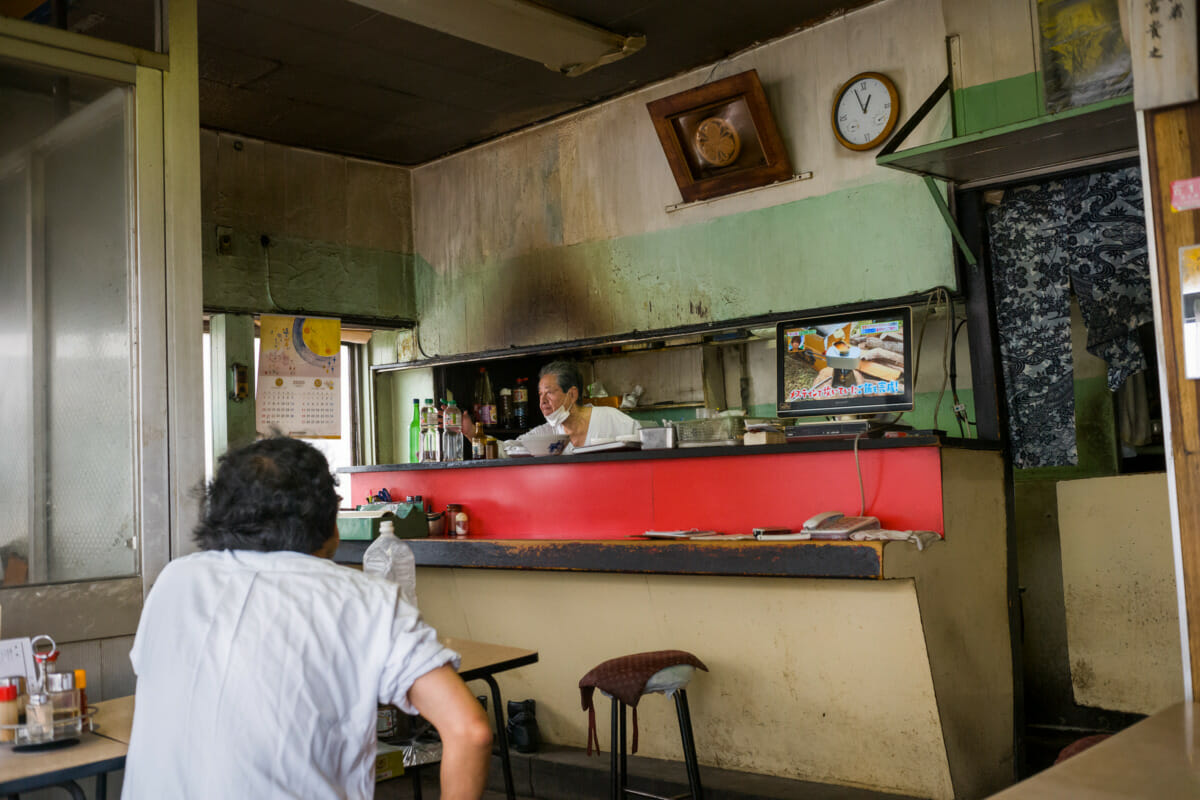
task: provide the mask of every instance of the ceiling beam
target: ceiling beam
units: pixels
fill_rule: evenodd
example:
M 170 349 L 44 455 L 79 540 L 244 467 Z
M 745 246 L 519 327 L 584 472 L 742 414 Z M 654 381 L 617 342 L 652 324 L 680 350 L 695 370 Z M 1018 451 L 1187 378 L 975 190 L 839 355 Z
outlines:
M 523 0 L 351 0 L 360 5 L 432 29 L 543 64 L 551 70 L 573 77 L 633 54 L 645 45 L 645 37 L 621 35 Z

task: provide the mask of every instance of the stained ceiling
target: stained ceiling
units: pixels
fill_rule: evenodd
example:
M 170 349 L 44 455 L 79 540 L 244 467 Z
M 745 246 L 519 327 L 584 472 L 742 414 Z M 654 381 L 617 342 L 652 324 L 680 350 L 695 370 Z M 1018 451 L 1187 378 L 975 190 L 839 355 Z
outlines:
M 867 4 L 868 0 L 603 0 L 543 0 L 541 5 L 617 33 L 645 35 L 647 42 L 642 51 L 577 77 L 566 77 L 533 62 L 386 15 L 345 0 L 198 0 L 199 32 L 200 116 L 202 126 L 282 143 L 412 166 L 692 69 L 822 20 L 844 9 Z M 153 47 L 154 0 L 75 0 L 69 8 L 68 27 L 95 36 L 149 48 Z M 23 0 L 0 0 L 10 6 Z

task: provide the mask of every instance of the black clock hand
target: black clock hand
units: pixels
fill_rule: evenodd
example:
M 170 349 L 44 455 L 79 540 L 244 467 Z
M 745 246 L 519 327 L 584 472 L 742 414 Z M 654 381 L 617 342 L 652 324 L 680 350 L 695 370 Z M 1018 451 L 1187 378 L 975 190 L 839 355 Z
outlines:
M 866 106 L 862 102 L 861 97 L 859 94 L 857 89 L 853 89 L 856 97 L 856 100 L 860 106 L 860 110 L 864 113 L 866 112 Z
M 868 108 L 871 97 L 868 93 L 866 103 L 862 105 L 862 109 L 864 114 L 867 112 L 867 108 Z

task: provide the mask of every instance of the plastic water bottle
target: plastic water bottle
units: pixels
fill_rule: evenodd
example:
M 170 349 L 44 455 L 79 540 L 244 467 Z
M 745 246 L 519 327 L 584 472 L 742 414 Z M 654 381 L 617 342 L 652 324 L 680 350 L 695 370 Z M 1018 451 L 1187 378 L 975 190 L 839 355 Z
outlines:
M 438 429 L 437 411 L 431 398 L 426 398 L 421 411 L 421 435 L 420 456 L 419 460 L 423 463 L 430 462 L 436 462 L 440 460 L 440 433 Z
M 389 520 L 383 520 L 380 525 L 380 534 L 364 553 L 363 560 L 363 573 L 381 576 L 399 584 L 401 598 L 413 606 L 417 606 L 416 587 L 415 558 L 409 545 L 394 535 L 394 524 Z
M 462 426 L 461 410 L 457 407 L 454 400 L 449 400 L 443 414 L 443 425 L 444 429 L 443 436 L 442 461 L 462 461 L 464 457 L 464 448 L 461 430 Z

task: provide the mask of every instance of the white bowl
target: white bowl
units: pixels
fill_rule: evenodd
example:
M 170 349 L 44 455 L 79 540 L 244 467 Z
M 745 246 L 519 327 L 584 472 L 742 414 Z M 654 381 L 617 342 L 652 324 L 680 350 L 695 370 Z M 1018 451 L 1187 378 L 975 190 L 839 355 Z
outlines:
M 534 456 L 561 455 L 570 438 L 567 434 L 537 434 L 518 437 L 518 441 Z

